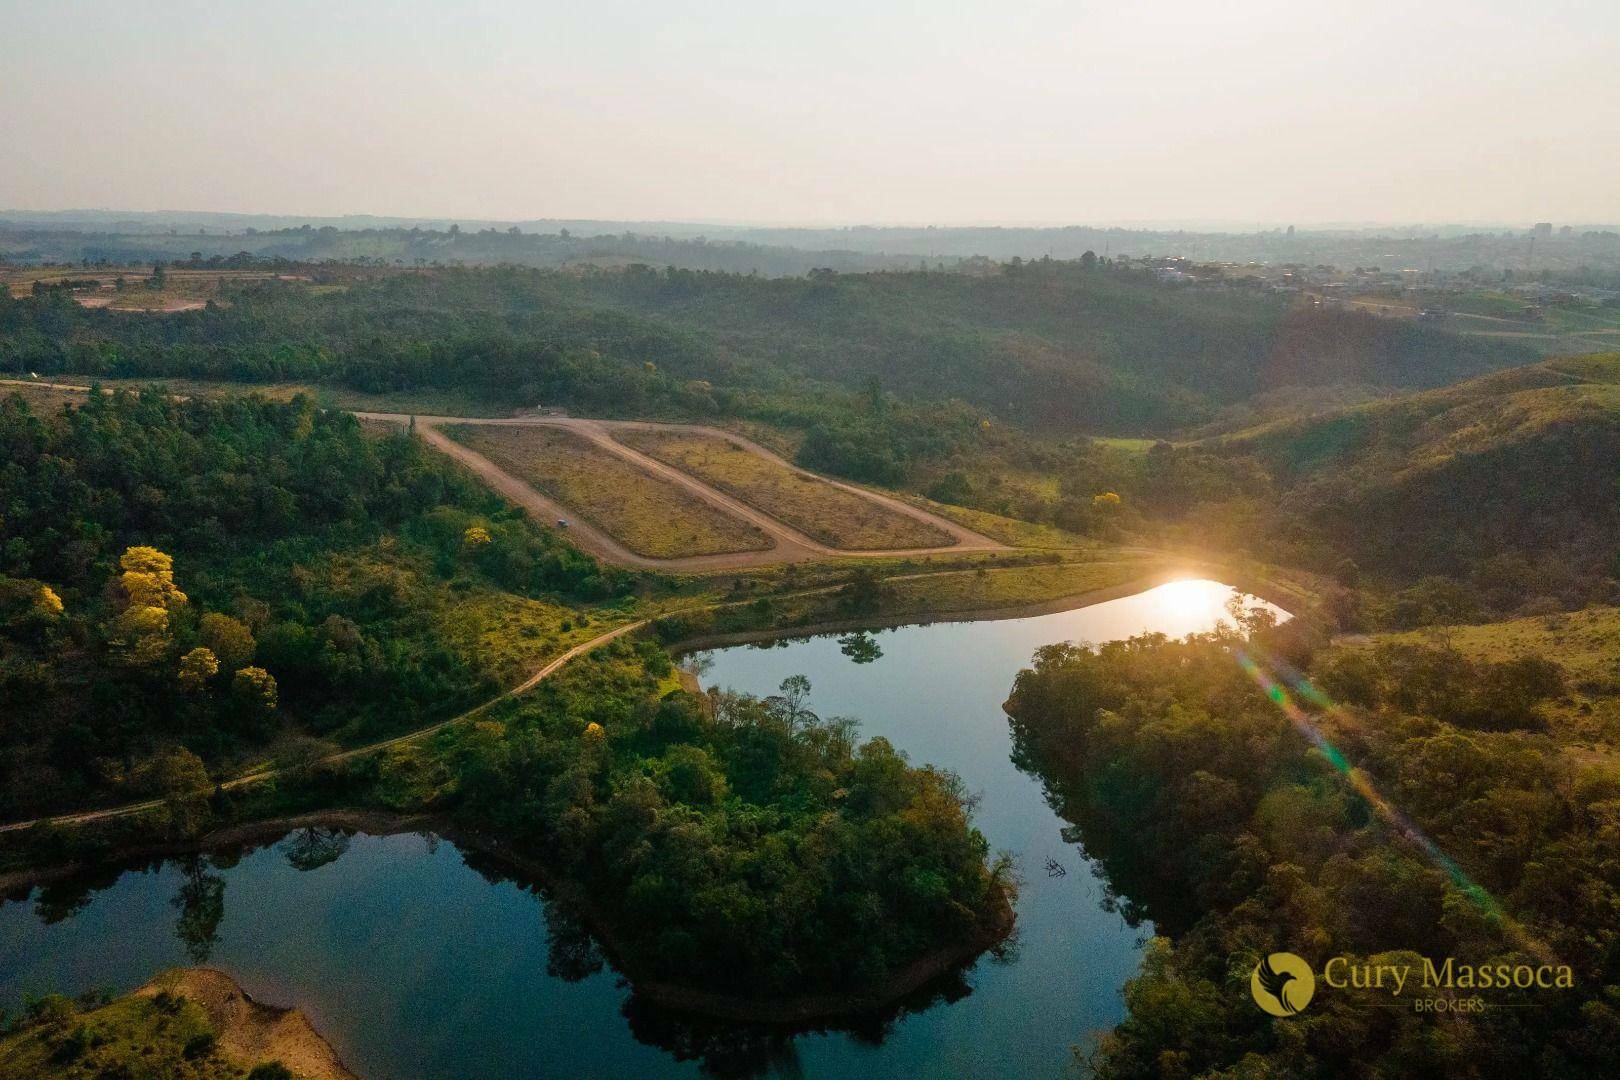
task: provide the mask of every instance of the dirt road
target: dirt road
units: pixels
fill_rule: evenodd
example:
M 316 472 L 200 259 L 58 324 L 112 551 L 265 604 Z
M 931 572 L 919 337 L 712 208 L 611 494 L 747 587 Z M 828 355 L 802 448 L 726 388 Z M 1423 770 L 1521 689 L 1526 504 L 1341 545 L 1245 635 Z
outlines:
M 321 757 L 299 767 L 340 763 L 425 739 L 448 727 L 476 717 L 504 699 L 524 694 L 573 660 L 646 625 L 649 619 L 642 619 L 618 627 L 572 647 L 545 665 L 523 682 L 474 708 L 449 719 L 394 737 Z M 164 803 L 160 798 L 94 811 L 66 814 L 0 825 L 0 833 L 26 830 L 44 821 L 56 825 L 87 823 L 131 815 L 156 809 Z M 239 776 L 221 783 L 220 788 L 231 790 L 270 780 L 287 770 L 280 767 L 272 767 Z
M 1009 550 L 1005 545 L 895 498 L 799 469 L 752 440 L 712 427 L 645 422 L 553 417 L 487 419 L 416 415 L 415 428 L 424 441 L 466 465 L 496 490 L 530 512 L 542 524 L 551 528 L 559 518 L 568 519 L 570 540 L 606 562 L 643 569 L 677 572 L 714 572 L 831 558 L 890 558 Z M 639 555 L 563 506 L 470 448 L 452 440 L 438 429 L 443 425 L 544 426 L 568 429 L 601 449 L 686 490 L 721 511 L 757 526 L 772 540 L 772 547 L 761 550 L 661 559 Z M 849 550 L 830 547 L 685 472 L 619 442 L 611 433 L 616 429 L 657 429 L 687 431 L 724 439 L 775 464 L 838 487 L 941 530 L 955 539 L 952 545 L 909 549 Z M 406 425 L 413 418 L 403 413 L 355 412 L 362 419 Z
M 414 419 L 416 432 L 430 445 L 465 465 L 495 490 L 530 513 L 544 527 L 555 528 L 558 520 L 568 520 L 568 537 L 574 545 L 608 563 L 639 569 L 673 572 L 722 572 L 813 560 L 848 558 L 894 558 L 1012 550 L 1006 545 L 896 498 L 801 469 L 748 438 L 715 427 L 643 421 L 617 421 L 562 417 L 476 418 L 354 411 L 360 419 L 406 426 Z M 600 448 L 686 490 L 719 510 L 757 526 L 772 542 L 768 549 L 664 559 L 639 555 L 567 507 L 509 473 L 484 456 L 446 436 L 438 427 L 453 424 L 560 427 L 574 432 Z M 895 512 L 930 525 L 954 538 L 951 545 L 907 549 L 855 550 L 833 548 L 685 472 L 619 442 L 612 434 L 614 430 L 682 430 L 725 440 L 776 465 L 855 494 Z M 0 383 L 87 393 L 89 386 L 34 380 L 2 378 Z

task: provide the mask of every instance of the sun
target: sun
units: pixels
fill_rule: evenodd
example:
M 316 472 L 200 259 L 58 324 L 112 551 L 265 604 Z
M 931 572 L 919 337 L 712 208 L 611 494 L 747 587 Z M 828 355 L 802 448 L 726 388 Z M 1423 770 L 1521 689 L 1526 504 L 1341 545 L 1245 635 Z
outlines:
M 1228 587 L 1219 582 L 1202 579 L 1186 579 L 1167 583 L 1151 591 L 1154 602 L 1165 612 L 1179 619 L 1196 622 L 1213 621 L 1225 614 L 1225 604 L 1230 592 Z

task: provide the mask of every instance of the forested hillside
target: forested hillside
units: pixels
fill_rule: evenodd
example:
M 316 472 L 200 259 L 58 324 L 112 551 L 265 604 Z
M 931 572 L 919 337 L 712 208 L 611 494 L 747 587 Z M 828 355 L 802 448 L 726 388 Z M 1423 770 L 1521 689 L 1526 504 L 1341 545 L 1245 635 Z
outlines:
M 318 411 L 306 397 L 285 405 L 254 398 L 183 402 L 150 392 L 93 397 L 58 415 L 35 415 L 17 394 L 0 401 L 0 794 L 0 819 L 43 808 L 82 805 L 99 797 L 156 793 L 197 779 L 204 766 L 273 740 L 315 736 L 340 740 L 416 725 L 491 693 L 497 681 L 489 666 L 451 643 L 450 621 L 473 619 L 502 592 L 591 602 L 624 590 L 629 583 L 552 538 L 407 436 L 369 436 L 351 415 Z
M 723 411 L 858 428 L 886 422 L 859 413 L 880 392 L 909 407 L 960 400 L 980 414 L 1050 432 L 1161 433 L 1205 420 L 1221 407 L 1288 387 L 1431 387 L 1533 358 L 1515 345 L 1467 340 L 1407 322 L 1291 305 L 1285 297 L 1252 289 L 1167 284 L 1096 261 L 1014 263 L 982 275 L 941 272 L 838 274 L 823 270 L 791 280 L 632 266 L 624 271 L 445 270 L 392 274 L 343 288 L 289 281 L 241 285 L 210 310 L 160 316 L 83 310 L 62 294 L 0 301 L 0 368 L 13 371 L 317 380 L 364 389 L 463 388 L 505 405 L 548 403 L 618 413 Z
M 1255 455 L 1273 474 L 1287 501 L 1292 530 L 1324 535 L 1341 555 L 1384 580 L 1412 582 L 1426 575 L 1446 575 L 1470 584 L 1474 607 L 1444 613 L 1452 621 L 1468 618 L 1502 594 L 1570 601 L 1599 592 L 1602 581 L 1620 574 L 1620 357 L 1612 354 L 1557 360 L 1471 380 L 1446 389 L 1334 411 L 1311 419 L 1268 427 L 1212 444 L 1229 455 Z
M 983 276 L 958 273 L 814 274 L 805 279 L 769 281 L 731 275 L 626 273 L 579 278 L 577 288 L 597 301 L 711 332 L 728 350 L 803 375 L 857 386 L 873 382 L 904 398 L 952 395 L 1009 420 L 1046 430 L 1113 432 L 1165 431 L 1204 418 L 1215 408 L 1283 387 L 1341 385 L 1397 387 L 1434 386 L 1529 358 L 1511 347 L 1481 347 L 1416 325 L 1343 312 L 1293 308 L 1284 297 L 1249 289 L 1161 285 L 1145 275 L 1086 262 L 1014 262 Z
M 1548 708 L 1567 691 L 1564 670 L 1552 659 L 1525 655 L 1505 662 L 1470 661 L 1444 648 L 1386 647 L 1350 660 L 1330 649 L 1310 664 L 1310 680 L 1267 657 L 1277 641 L 1263 628 L 1257 641 L 1231 630 L 1172 643 L 1159 634 L 1091 649 L 1064 643 L 1040 649 L 1008 702 L 1020 762 L 1038 773 L 1088 849 L 1100 856 L 1125 911 L 1154 920 L 1161 931 L 1125 992 L 1128 1017 L 1084 1054 L 1100 1078 L 1328 1076 L 1601 1076 L 1619 1068 L 1612 913 L 1620 893 L 1612 852 L 1616 782 L 1611 762 L 1565 752 L 1543 732 Z M 1563 989 L 1486 989 L 1487 1008 L 1434 1017 L 1376 990 L 1323 990 L 1305 1014 L 1274 1022 L 1251 1002 L 1247 982 L 1258 956 L 1292 950 L 1319 967 L 1329 956 L 1417 965 L 1419 954 L 1470 964 L 1569 965 Z M 1258 686 L 1245 666 L 1257 665 L 1280 680 Z M 1317 686 L 1344 698 L 1345 708 L 1325 698 Z M 1292 727 L 1283 716 L 1289 709 L 1306 717 Z
M 848 249 L 836 234 L 823 234 L 798 247 L 762 242 L 730 230 L 707 230 L 708 237 L 683 228 L 676 236 L 652 223 L 574 222 L 572 230 L 558 223 L 527 227 L 423 227 L 344 222 L 343 226 L 302 224 L 275 226 L 231 234 L 216 225 L 178 229 L 128 227 L 128 222 L 68 223 L 65 227 L 54 221 L 12 221 L 0 212 L 0 258 L 28 262 L 110 261 L 115 263 L 186 260 L 198 255 L 206 259 L 239 259 L 242 255 L 304 263 L 335 261 L 410 265 L 622 266 L 631 263 L 778 276 L 801 275 L 817 267 L 852 271 L 917 265 L 917 257 Z

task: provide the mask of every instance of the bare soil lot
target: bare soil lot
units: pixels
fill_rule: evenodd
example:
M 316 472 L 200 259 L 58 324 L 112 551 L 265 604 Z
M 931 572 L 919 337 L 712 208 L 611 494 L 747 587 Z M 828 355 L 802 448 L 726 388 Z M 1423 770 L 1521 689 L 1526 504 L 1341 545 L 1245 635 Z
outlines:
M 830 483 L 779 461 L 756 454 L 723 437 L 685 431 L 658 429 L 624 429 L 614 432 L 619 441 L 694 476 L 793 527 L 827 546 L 845 550 L 894 550 L 939 547 L 954 543 L 950 534 L 925 521 L 897 512 L 865 495 Z
M 444 424 L 443 433 L 575 511 L 638 555 L 665 559 L 767 549 L 771 544 L 766 534 L 564 429 L 537 425 L 509 426 L 465 424 Z

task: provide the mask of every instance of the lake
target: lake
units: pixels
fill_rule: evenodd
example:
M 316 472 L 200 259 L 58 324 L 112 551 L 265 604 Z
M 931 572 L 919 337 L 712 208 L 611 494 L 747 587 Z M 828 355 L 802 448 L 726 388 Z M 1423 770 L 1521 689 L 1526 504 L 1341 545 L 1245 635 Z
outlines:
M 1055 1075 L 1067 1059 L 1067 1047 L 1121 1019 L 1121 985 L 1134 973 L 1149 926 L 1130 926 L 1113 908 L 1084 851 L 1063 839 L 1064 822 L 1047 806 L 1040 781 L 1012 765 L 1010 732 L 1000 704 L 1037 647 L 1062 640 L 1106 641 L 1152 630 L 1176 636 L 1213 627 L 1235 590 L 1216 582 L 1188 580 L 1082 609 L 1025 619 L 928 625 L 714 650 L 697 656 L 704 683 L 766 695 L 790 674 L 807 675 L 816 712 L 861 717 L 863 736 L 885 736 L 915 761 L 955 770 L 981 799 L 975 821 L 994 849 L 1014 852 L 1023 878 L 1016 937 L 1003 957 L 986 956 L 911 1011 L 872 1020 L 853 1032 L 761 1032 L 661 1015 L 638 1002 L 570 918 L 535 889 L 433 837 L 299 834 L 235 857 L 212 856 L 107 872 L 94 890 L 59 887 L 0 905 L 0 1007 L 14 1008 L 25 992 L 131 989 L 166 967 L 201 962 L 226 970 L 262 1001 L 299 1005 L 357 1073 L 376 1078 L 699 1075 L 699 1055 L 720 1071 L 818 1077 Z

